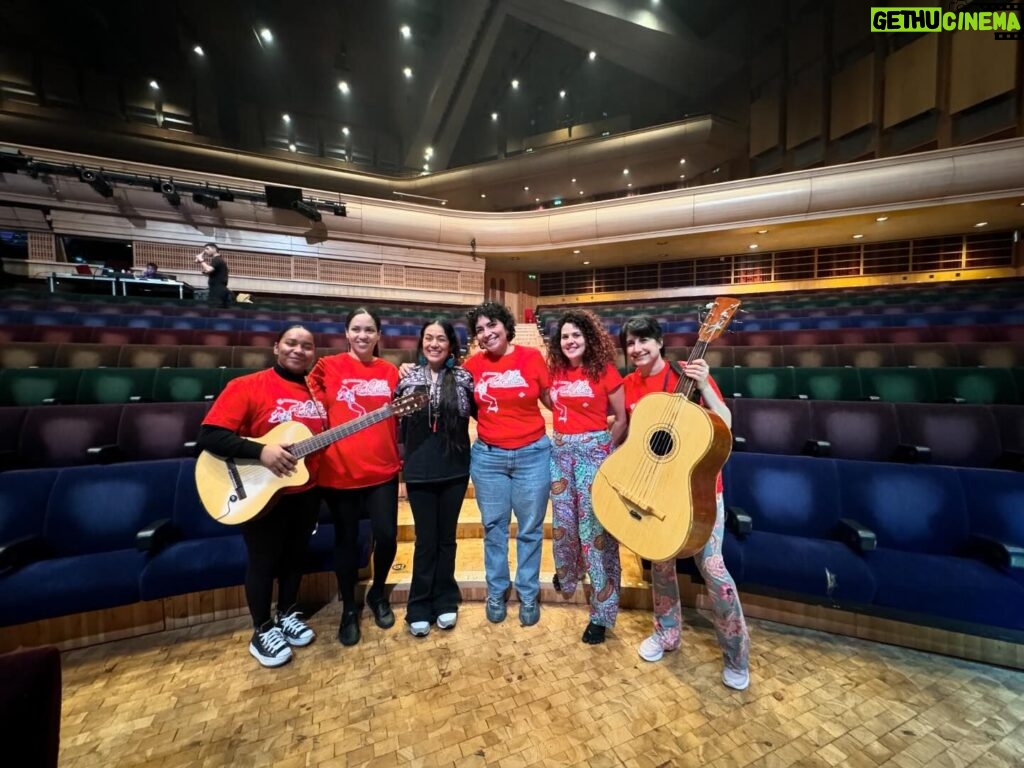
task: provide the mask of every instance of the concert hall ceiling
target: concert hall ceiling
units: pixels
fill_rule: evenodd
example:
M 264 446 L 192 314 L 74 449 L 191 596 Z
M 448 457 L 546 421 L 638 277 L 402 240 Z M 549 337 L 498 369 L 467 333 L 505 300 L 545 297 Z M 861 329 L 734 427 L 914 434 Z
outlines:
M 46 137 L 47 146 L 146 161 L 142 147 L 109 139 L 121 134 L 226 148 L 339 171 L 337 192 L 387 195 L 358 184 L 357 176 L 417 178 L 453 169 L 479 168 L 470 183 L 425 185 L 421 202 L 445 200 L 454 207 L 482 210 L 524 210 L 543 205 L 597 200 L 643 190 L 673 189 L 744 153 L 747 101 L 748 0 L 726 3 L 715 0 L 310 0 L 300 3 L 255 0 L 66 3 L 0 0 L 0 112 L 8 122 L 3 133 Z M 620 149 L 615 138 L 664 123 L 680 125 L 679 136 L 641 169 Z M 688 130 L 688 121 L 713 114 L 714 129 Z M 515 164 L 533 153 L 546 156 L 544 162 Z

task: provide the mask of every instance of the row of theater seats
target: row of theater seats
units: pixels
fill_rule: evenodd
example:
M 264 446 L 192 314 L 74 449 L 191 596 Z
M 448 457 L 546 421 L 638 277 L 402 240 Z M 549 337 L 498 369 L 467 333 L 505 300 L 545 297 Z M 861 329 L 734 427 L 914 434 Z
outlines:
M 924 342 L 896 344 L 794 345 L 780 346 L 712 346 L 702 355 L 712 367 L 843 367 L 1002 367 L 1006 368 L 1024 366 L 1024 342 L 1001 342 L 941 343 Z M 687 360 L 691 351 L 689 348 L 666 347 L 668 354 L 678 360 Z
M 65 343 L 61 344 L 42 342 L 11 342 L 0 348 L 0 368 L 95 368 L 99 367 L 124 368 L 246 368 L 253 369 L 269 367 L 275 360 L 272 346 L 224 346 L 202 345 Z M 379 351 L 382 357 L 396 364 L 414 361 L 416 356 L 415 349 L 385 349 Z M 318 355 L 331 355 L 345 350 L 318 347 Z
M 737 453 L 724 466 L 725 499 L 730 508 L 723 550 L 726 563 L 741 590 L 1016 642 L 1024 642 L 1024 484 L 1019 473 L 985 469 L 900 464 L 747 453 Z M 678 560 L 678 570 L 699 579 L 692 559 Z
M 51 404 L 127 403 L 144 401 L 167 402 L 180 402 L 212 400 L 232 378 L 252 372 L 249 368 L 30 368 L 0 370 L 0 406 L 9 405 L 25 406 Z
M 187 402 L 0 407 L 0 468 L 5 469 L 66 466 L 189 457 L 195 454 L 194 444 L 202 421 L 209 409 L 211 402 Z
M 55 617 L 244 584 L 246 558 L 245 547 L 238 527 L 218 524 L 201 507 L 194 477 L 194 458 L 57 469 L 29 469 L 0 473 L 0 626 L 10 626 Z M 306 573 L 333 570 L 333 527 L 324 509 L 305 564 Z M 369 525 L 365 520 L 361 531 L 360 564 L 363 568 L 369 559 Z
M 712 368 L 712 373 L 722 392 L 727 396 L 777 399 L 850 400 L 876 399 L 887 402 L 1011 404 L 1024 403 L 1024 368 L 918 368 L 896 367 L 862 368 L 840 367 L 802 368 L 780 367 L 750 368 Z
M 821 330 L 757 331 L 728 332 L 714 341 L 713 348 L 724 346 L 738 347 L 751 346 L 811 346 L 861 344 L 956 343 L 1024 343 L 1024 324 L 1018 325 L 978 325 L 926 327 L 914 326 L 871 328 L 852 328 Z M 691 347 L 698 342 L 697 332 L 664 334 L 665 345 L 671 347 Z
M 891 461 L 1024 470 L 1024 405 L 989 405 L 787 400 L 727 399 L 733 418 L 734 449 L 757 453 L 819 456 L 882 462 Z
M 115 327 L 143 329 L 200 330 L 220 331 L 279 332 L 292 324 L 301 324 L 315 334 L 344 334 L 346 329 L 343 319 L 332 321 L 301 319 L 290 321 L 229 317 L 199 317 L 188 315 L 160 314 L 142 315 L 100 314 L 47 311 L 32 312 L 0 310 L 0 325 Z M 380 330 L 382 336 L 418 336 L 422 323 L 406 323 L 398 324 L 386 323 L 382 321 Z M 465 320 L 453 319 L 456 332 L 466 341 L 467 327 Z

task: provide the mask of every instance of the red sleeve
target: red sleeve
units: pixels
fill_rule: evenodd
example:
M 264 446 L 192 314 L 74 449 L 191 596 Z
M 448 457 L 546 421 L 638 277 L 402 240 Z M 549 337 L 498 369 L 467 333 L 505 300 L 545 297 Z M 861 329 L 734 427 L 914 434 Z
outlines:
M 325 393 L 324 379 L 325 373 L 325 357 L 320 357 L 307 377 L 308 384 L 316 399 L 323 400 Z
M 623 379 L 617 368 L 613 364 L 609 363 L 601 377 L 601 384 L 604 386 L 606 393 L 610 394 L 616 391 L 623 383 Z
M 226 428 L 238 434 L 247 432 L 250 419 L 251 383 L 248 375 L 230 380 L 222 391 L 217 397 L 203 421 L 204 425 Z

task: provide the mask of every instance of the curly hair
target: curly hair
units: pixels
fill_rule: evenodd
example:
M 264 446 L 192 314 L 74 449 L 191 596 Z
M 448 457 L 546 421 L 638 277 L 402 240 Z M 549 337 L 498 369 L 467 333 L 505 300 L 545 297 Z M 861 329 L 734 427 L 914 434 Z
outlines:
M 548 359 L 552 374 L 570 369 L 570 363 L 561 348 L 561 335 L 563 326 L 568 323 L 576 326 L 584 336 L 585 344 L 582 365 L 589 378 L 594 381 L 598 380 L 606 369 L 608 364 L 614 362 L 616 352 L 614 342 L 597 316 L 588 310 L 572 309 L 564 312 L 558 319 L 555 332 L 548 339 Z
M 508 342 L 512 341 L 515 336 L 515 323 L 512 313 L 505 305 L 491 301 L 486 301 L 467 311 L 467 318 L 471 334 L 476 335 L 476 323 L 480 315 L 501 322 L 505 329 Z

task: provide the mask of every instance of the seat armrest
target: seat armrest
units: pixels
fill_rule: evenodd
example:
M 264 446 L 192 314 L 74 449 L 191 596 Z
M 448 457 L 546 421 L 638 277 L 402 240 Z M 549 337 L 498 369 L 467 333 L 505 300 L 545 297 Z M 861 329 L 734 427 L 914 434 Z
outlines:
M 927 464 L 931 464 L 931 449 L 925 446 L 906 444 L 899 444 L 895 449 L 893 457 L 895 461 L 914 464 L 918 463 Z
M 996 568 L 1003 570 L 1013 570 L 1020 571 L 1024 570 L 1024 547 L 1015 546 L 986 535 L 971 534 L 967 543 L 967 552 L 969 556 L 979 559 Z
M 138 532 L 136 536 L 136 546 L 139 551 L 155 554 L 175 539 L 176 533 L 173 524 L 170 519 L 159 519 Z
M 186 441 L 183 445 L 186 456 L 197 458 L 201 452 L 196 441 Z
M 733 434 L 733 438 L 732 451 L 746 451 L 746 438 L 735 434 Z
M 10 540 L 0 544 L 0 574 L 19 568 L 32 561 L 42 559 L 45 550 L 43 538 L 38 535 L 30 535 Z
M 803 455 L 818 457 L 828 457 L 831 452 L 831 445 L 829 441 L 822 440 L 808 439 L 805 443 L 802 450 Z
M 840 518 L 837 527 L 837 538 L 855 551 L 862 552 L 873 550 L 877 548 L 877 538 L 875 533 L 852 518 Z
M 752 518 L 741 508 L 733 506 L 726 507 L 725 518 L 725 524 L 727 528 L 735 534 L 738 538 L 742 538 L 752 532 Z
M 122 460 L 123 454 L 118 445 L 114 444 L 106 444 L 108 445 L 95 446 L 87 448 L 86 453 L 92 463 L 105 464 L 111 464 Z
M 996 460 L 993 468 L 1006 469 L 1018 471 L 1024 471 L 1024 452 L 1016 451 L 1004 451 Z

